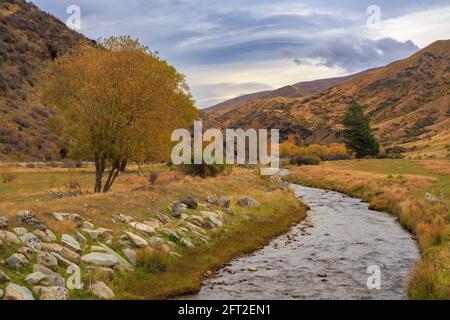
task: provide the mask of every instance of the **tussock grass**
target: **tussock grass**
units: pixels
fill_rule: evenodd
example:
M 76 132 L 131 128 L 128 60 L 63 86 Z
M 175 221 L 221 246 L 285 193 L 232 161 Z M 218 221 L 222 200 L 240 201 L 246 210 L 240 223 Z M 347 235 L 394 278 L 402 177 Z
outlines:
M 440 203 L 430 203 L 423 200 L 423 193 L 431 191 L 442 182 L 431 174 L 421 171 L 422 175 L 417 175 L 417 167 L 408 167 L 409 163 L 385 160 L 382 167 L 379 162 L 368 160 L 354 164 L 359 170 L 348 170 L 353 164 L 347 161 L 345 166 L 341 163 L 328 163 L 319 168 L 310 167 L 299 169 L 293 168 L 293 173 L 287 178 L 292 182 L 317 187 L 339 191 L 368 201 L 372 209 L 391 213 L 397 216 L 401 224 L 416 236 L 423 259 L 416 265 L 408 283 L 408 296 L 413 299 L 450 299 L 450 226 L 449 222 L 450 214 L 449 208 L 446 204 L 448 200 L 445 196 Z M 396 167 L 400 162 L 403 166 L 396 169 L 403 174 L 397 176 L 393 175 Z M 389 172 L 390 175 L 375 173 L 378 165 L 378 172 Z M 366 170 L 371 172 L 364 172 L 364 164 Z M 442 186 L 444 191 L 446 186 Z

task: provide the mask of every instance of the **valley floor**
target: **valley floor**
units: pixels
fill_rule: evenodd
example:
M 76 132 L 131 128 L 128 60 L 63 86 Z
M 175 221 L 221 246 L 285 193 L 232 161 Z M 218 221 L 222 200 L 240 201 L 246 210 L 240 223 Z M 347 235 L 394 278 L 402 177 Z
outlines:
M 57 257 L 58 263 L 50 267 L 57 278 L 67 278 L 66 269 L 71 263 L 80 266 L 84 290 L 68 290 L 69 299 L 92 299 L 111 296 L 111 292 L 100 285 L 94 290 L 89 291 L 90 286 L 100 281 L 108 286 L 114 294 L 114 299 L 165 299 L 196 292 L 200 287 L 202 278 L 214 271 L 233 258 L 261 247 L 274 237 L 287 231 L 291 225 L 305 218 L 306 208 L 289 190 L 282 190 L 277 183 L 259 177 L 256 170 L 235 168 L 228 176 L 205 179 L 187 177 L 164 166 L 158 165 L 145 168 L 147 172 L 160 172 L 155 185 L 149 186 L 145 177 L 139 175 L 136 167 L 119 178 L 110 194 L 85 194 L 80 196 L 57 198 L 58 192 L 65 192 L 68 184 L 79 185 L 83 191 L 90 191 L 93 183 L 92 168 L 67 169 L 53 168 L 0 167 L 0 205 L 0 217 L 7 217 L 7 226 L 0 227 L 0 260 L 7 260 L 0 268 L 10 281 L 0 279 L 0 292 L 10 298 L 15 289 L 7 286 L 12 283 L 32 291 L 35 298 L 54 297 L 58 292 L 47 293 L 48 279 L 39 280 L 37 266 L 46 262 L 43 257 L 23 248 L 31 244 L 26 240 L 34 235 L 41 239 L 42 249 Z M 35 225 L 19 224 L 16 213 L 24 210 L 32 211 L 36 218 L 56 234 L 56 239 L 49 239 L 37 231 Z M 173 217 L 168 207 L 175 201 L 186 195 L 192 196 L 198 203 L 198 209 L 189 209 L 180 217 Z M 207 197 L 225 197 L 230 197 L 232 214 L 218 205 L 205 203 Z M 248 195 L 262 204 L 258 207 L 237 206 L 237 198 Z M 78 242 L 80 248 L 69 247 L 62 239 L 63 234 L 71 236 Z M 60 222 L 52 215 L 56 212 L 71 213 Z M 76 226 L 76 215 L 80 216 L 84 224 Z M 126 271 L 128 263 L 136 264 L 133 271 Z M 23 226 L 29 234 L 20 236 Z M 22 259 L 8 259 L 15 254 Z M 21 240 L 11 243 L 12 236 Z M 139 239 L 131 239 L 135 234 Z
M 309 186 L 339 191 L 368 201 L 372 209 L 389 212 L 397 216 L 401 224 L 416 235 L 422 255 L 422 259 L 416 266 L 409 280 L 408 289 L 409 297 L 415 299 L 450 299 L 450 223 L 450 160 L 353 160 L 349 161 L 326 162 L 318 166 L 294 167 L 288 181 Z

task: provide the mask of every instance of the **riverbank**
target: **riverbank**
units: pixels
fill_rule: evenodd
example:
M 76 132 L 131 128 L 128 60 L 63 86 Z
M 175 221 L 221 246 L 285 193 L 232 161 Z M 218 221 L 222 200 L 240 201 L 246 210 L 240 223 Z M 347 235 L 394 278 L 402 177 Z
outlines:
M 4 229 L 3 246 L 0 246 L 0 260 L 24 256 L 27 265 L 6 265 L 0 266 L 11 281 L 0 282 L 0 290 L 7 293 L 9 284 L 13 283 L 32 292 L 35 298 L 42 298 L 43 289 L 36 290 L 36 267 L 38 258 L 35 253 L 23 250 L 24 243 L 9 244 L 5 239 L 17 232 L 28 232 L 29 238 L 34 234 L 41 236 L 45 244 L 42 250 L 51 254 L 66 255 L 52 269 L 58 279 L 67 279 L 66 264 L 75 264 L 80 268 L 84 290 L 67 290 L 67 296 L 62 295 L 58 297 L 73 299 L 97 299 L 96 291 L 90 289 L 94 283 L 101 282 L 110 289 L 108 297 L 114 299 L 167 299 L 181 295 L 194 293 L 200 289 L 202 278 L 209 275 L 234 258 L 253 251 L 265 245 L 271 239 L 285 232 L 305 217 L 307 208 L 287 189 L 281 189 L 278 184 L 259 176 L 256 170 L 236 168 L 230 175 L 206 179 L 186 177 L 163 166 L 154 166 L 146 170 L 159 172 L 155 185 L 149 185 L 146 178 L 138 176 L 136 171 L 131 170 L 120 176 L 113 191 L 108 194 L 88 194 L 92 181 L 92 168 L 67 169 L 59 168 L 2 168 L 3 172 L 9 171 L 12 180 L 0 185 L 0 212 L 8 221 Z M 35 230 L 35 225 L 19 224 L 17 212 L 27 210 L 34 213 L 36 218 L 55 234 L 55 239 L 49 239 Z M 189 195 L 198 204 L 193 208 L 183 208 L 182 213 L 176 214 L 167 207 Z M 74 197 L 65 195 L 61 198 L 56 197 L 70 182 L 75 182 L 87 193 Z M 81 247 L 73 246 L 71 250 L 63 240 L 63 235 L 68 235 Z M 251 197 L 259 203 L 255 207 L 245 202 L 238 204 L 238 198 Z M 54 212 L 70 213 L 68 216 L 59 216 L 61 222 L 55 218 Z M 228 199 L 225 203 L 216 202 L 219 198 Z M 118 257 L 128 263 L 115 263 Z M 134 265 L 133 270 L 125 268 L 129 264 Z
M 325 163 L 318 166 L 293 167 L 291 174 L 286 178 L 290 182 L 320 188 L 338 191 L 368 201 L 372 209 L 388 212 L 398 217 L 400 223 L 417 237 L 422 259 L 415 267 L 408 282 L 408 296 L 412 299 L 450 299 L 450 257 L 449 240 L 450 236 L 449 215 L 449 200 L 450 184 L 449 173 L 450 161 L 367 160 L 359 161 L 341 161 Z

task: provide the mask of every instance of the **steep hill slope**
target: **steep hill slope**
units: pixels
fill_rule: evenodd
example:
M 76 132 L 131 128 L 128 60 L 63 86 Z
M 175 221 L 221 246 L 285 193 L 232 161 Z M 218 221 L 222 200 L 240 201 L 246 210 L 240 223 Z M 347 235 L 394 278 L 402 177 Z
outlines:
M 365 106 L 365 111 L 370 117 L 377 136 L 386 147 L 426 140 L 450 131 L 450 40 L 442 40 L 434 43 L 406 59 L 392 63 L 382 68 L 370 70 L 338 84 L 300 98 L 292 97 L 261 98 L 227 106 L 225 112 L 218 112 L 214 108 L 204 111 L 224 126 L 231 127 L 277 127 L 286 135 L 294 136 L 299 144 L 320 143 L 329 143 L 340 139 L 342 117 L 349 102 L 354 99 Z
M 36 93 L 37 74 L 44 65 L 80 42 L 88 43 L 92 42 L 76 32 L 70 30 L 60 21 L 54 17 L 41 11 L 35 6 L 22 0 L 0 0 L 0 160 L 28 160 L 32 159 L 41 160 L 48 158 L 58 159 L 60 150 L 64 144 L 61 138 L 49 132 L 48 128 L 51 121 L 52 111 L 39 104 Z

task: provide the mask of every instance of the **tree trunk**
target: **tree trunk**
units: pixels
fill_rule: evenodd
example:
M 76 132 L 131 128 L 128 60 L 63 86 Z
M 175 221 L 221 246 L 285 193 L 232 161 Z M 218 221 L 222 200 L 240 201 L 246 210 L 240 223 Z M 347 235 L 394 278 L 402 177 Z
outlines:
M 113 166 L 110 172 L 107 180 L 103 188 L 103 192 L 105 193 L 109 192 L 113 184 L 118 176 L 120 172 L 124 172 L 126 168 L 127 162 L 126 160 L 118 160 Z
M 94 193 L 100 193 L 102 189 L 102 178 L 104 173 L 105 167 L 104 161 L 105 160 L 96 158 L 95 161 L 95 184 Z

